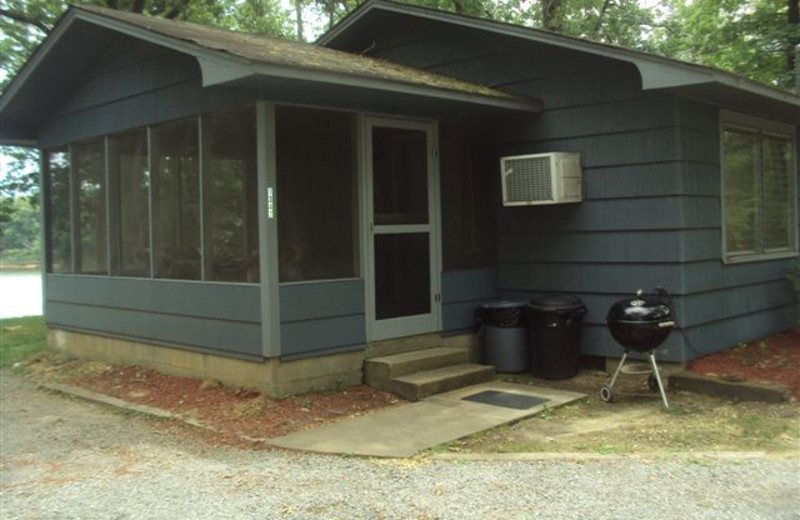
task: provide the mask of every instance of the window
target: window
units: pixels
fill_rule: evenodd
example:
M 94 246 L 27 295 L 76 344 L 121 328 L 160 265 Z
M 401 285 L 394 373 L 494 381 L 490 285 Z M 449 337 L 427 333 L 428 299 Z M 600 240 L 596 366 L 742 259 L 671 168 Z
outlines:
M 150 277 L 150 229 L 149 188 L 150 180 L 148 164 L 147 131 L 142 129 L 133 132 L 109 137 L 109 147 L 111 175 L 116 187 L 116 201 L 110 206 L 116 210 L 116 245 L 115 264 L 112 268 L 112 274 L 123 276 Z
M 47 272 L 191 280 L 259 283 L 258 193 L 255 109 L 250 107 L 180 120 L 132 130 L 43 152 L 46 164 Z
M 155 278 L 201 280 L 201 235 L 199 156 L 199 135 L 197 118 L 193 118 L 162 124 L 152 128 L 152 155 L 155 194 L 153 198 L 155 226 L 154 244 L 155 250 Z
M 279 281 L 286 282 L 355 277 L 358 273 L 356 154 L 355 121 L 352 114 L 330 111 L 290 107 L 278 107 L 276 114 L 277 166 L 277 199 L 279 242 Z
M 238 282 L 259 282 L 256 152 L 256 130 L 255 111 L 251 108 L 211 115 L 206 120 L 206 130 L 208 150 L 207 178 L 208 194 L 205 207 L 205 216 L 210 232 L 206 237 L 211 243 L 206 245 L 206 251 L 210 252 L 210 275 L 212 280 Z
M 65 148 L 46 152 L 49 179 L 48 202 L 49 211 L 48 244 L 47 248 L 49 252 L 47 256 L 49 260 L 48 272 L 57 273 L 70 273 L 72 269 L 71 225 L 70 198 L 70 164 L 69 153 Z
M 796 239 L 797 224 L 796 209 L 795 137 L 793 127 L 723 112 L 722 155 L 725 260 L 736 261 L 794 254 L 797 250 Z
M 493 134 L 487 127 L 469 124 L 463 121 L 442 121 L 439 127 L 442 219 L 442 243 L 443 265 L 445 271 L 490 267 L 495 261 L 495 230 L 494 207 L 499 197 L 496 173 L 499 154 L 495 149 Z
M 106 199 L 105 164 L 105 145 L 103 139 L 73 145 L 72 159 L 78 185 L 77 238 L 75 245 L 77 249 L 76 262 L 76 272 L 87 274 L 106 274 L 108 265 L 107 260 Z

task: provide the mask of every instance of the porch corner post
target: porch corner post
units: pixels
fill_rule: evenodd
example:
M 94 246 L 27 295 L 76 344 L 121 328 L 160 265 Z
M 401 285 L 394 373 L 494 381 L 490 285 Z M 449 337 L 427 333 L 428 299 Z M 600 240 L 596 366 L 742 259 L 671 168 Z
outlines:
M 278 232 L 276 206 L 277 172 L 276 154 L 275 107 L 274 103 L 260 101 L 256 103 L 257 137 L 258 223 L 261 301 L 262 335 L 262 355 L 266 358 L 278 357 L 281 352 L 279 283 L 278 274 Z
M 49 212 L 50 190 L 50 176 L 48 156 L 47 151 L 40 147 L 39 152 L 39 163 L 40 167 L 39 184 L 39 199 L 40 227 L 40 247 L 42 302 L 42 313 L 46 323 L 47 317 L 47 275 L 51 261 L 50 243 L 49 238 L 50 234 L 49 231 L 51 220 Z

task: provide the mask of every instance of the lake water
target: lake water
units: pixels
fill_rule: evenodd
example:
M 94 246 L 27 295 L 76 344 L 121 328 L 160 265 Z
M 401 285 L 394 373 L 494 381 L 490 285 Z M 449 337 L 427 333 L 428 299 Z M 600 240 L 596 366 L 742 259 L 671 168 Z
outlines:
M 41 272 L 28 270 L 26 271 L 0 271 L 0 319 L 14 317 L 42 315 L 42 283 Z

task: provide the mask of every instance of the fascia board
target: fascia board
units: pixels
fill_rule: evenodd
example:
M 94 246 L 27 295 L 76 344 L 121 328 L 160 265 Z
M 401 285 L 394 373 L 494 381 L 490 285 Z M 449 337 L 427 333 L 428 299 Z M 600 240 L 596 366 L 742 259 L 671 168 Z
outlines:
M 492 97 L 427 86 L 353 75 L 338 74 L 330 72 L 262 64 L 253 64 L 248 67 L 231 67 L 226 64 L 199 58 L 204 73 L 204 86 L 221 85 L 249 78 L 270 77 L 358 88 L 363 88 L 459 102 L 519 112 L 538 113 L 542 112 L 542 102 L 536 99 Z M 208 72 L 209 82 L 205 81 Z

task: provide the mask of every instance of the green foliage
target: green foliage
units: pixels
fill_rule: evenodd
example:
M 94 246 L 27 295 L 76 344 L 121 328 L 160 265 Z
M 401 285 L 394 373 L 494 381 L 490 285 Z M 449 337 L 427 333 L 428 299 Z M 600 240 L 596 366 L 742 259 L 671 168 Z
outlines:
M 43 316 L 16 318 L 0 320 L 0 368 L 5 368 L 45 350 L 46 346 L 46 329 Z
M 39 247 L 39 210 L 31 204 L 27 198 L 20 197 L 14 198 L 0 198 L 0 208 L 7 220 L 0 225 L 0 252 L 12 249 L 20 249 L 38 251 Z
M 800 25 L 789 20 L 788 13 L 788 4 L 798 5 L 796 0 L 669 0 L 670 14 L 662 25 L 653 33 L 654 49 L 666 56 L 718 68 L 775 86 L 790 89 L 794 86 L 793 72 L 789 64 L 789 56 L 793 54 L 795 45 L 800 42 Z

